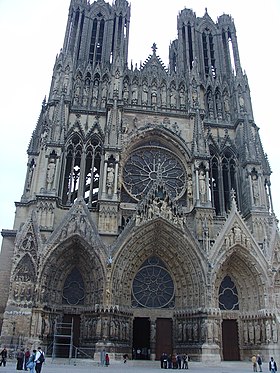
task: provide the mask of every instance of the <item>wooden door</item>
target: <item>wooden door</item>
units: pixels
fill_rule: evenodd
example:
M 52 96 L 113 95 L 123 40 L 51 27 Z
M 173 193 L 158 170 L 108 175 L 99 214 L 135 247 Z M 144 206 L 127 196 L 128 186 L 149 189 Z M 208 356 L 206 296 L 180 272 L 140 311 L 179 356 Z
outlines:
M 222 325 L 222 329 L 223 351 L 223 360 L 228 361 L 239 361 L 240 359 L 239 342 L 238 333 L 238 329 L 237 320 L 223 320 Z
M 163 353 L 172 354 L 173 350 L 172 335 L 172 319 L 160 318 L 159 317 L 156 321 L 156 361 L 157 359 L 158 361 Z

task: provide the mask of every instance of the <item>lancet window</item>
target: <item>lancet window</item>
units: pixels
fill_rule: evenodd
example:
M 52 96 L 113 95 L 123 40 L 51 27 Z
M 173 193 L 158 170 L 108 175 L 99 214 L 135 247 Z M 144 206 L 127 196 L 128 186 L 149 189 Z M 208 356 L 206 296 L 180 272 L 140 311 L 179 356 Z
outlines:
M 203 57 L 204 57 L 204 68 L 206 76 L 213 75 L 211 76 L 216 77 L 215 55 L 214 44 L 214 42 L 212 34 L 209 30 L 210 29 L 205 29 L 203 33 L 202 34 Z
M 237 181 L 238 179 L 238 174 L 237 163 L 235 155 L 231 151 L 227 150 L 220 155 L 212 153 L 210 168 L 210 182 L 211 196 L 212 204 L 216 211 L 216 215 L 222 215 L 230 210 L 231 206 L 231 192 L 233 189 L 236 193 L 237 202 L 238 204 L 238 200 L 239 190 Z
M 235 73 L 236 67 L 235 69 L 234 52 L 233 54 L 232 36 L 230 30 L 228 29 L 227 31 L 223 30 L 222 35 L 223 44 L 224 48 L 225 62 L 226 67 L 229 73 L 233 70 Z
M 101 20 L 95 18 L 93 21 L 92 32 L 90 46 L 89 56 L 89 60 L 91 64 L 99 62 L 101 62 L 103 45 L 104 34 L 105 22 L 102 18 Z
M 73 204 L 78 197 L 83 197 L 90 208 L 95 205 L 98 197 L 100 174 L 101 152 L 102 145 L 98 137 L 94 137 L 84 145 L 81 139 L 78 135 L 74 135 L 70 140 L 67 149 L 65 162 L 64 183 L 62 200 L 64 204 Z

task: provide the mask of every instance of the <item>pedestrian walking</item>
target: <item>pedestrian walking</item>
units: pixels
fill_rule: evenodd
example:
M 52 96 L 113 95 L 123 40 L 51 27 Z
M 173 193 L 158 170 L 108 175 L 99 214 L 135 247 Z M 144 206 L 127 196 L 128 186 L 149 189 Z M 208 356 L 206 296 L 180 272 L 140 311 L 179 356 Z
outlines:
M 271 360 L 269 362 L 269 371 L 272 373 L 278 372 L 277 371 L 277 365 L 273 357 L 271 357 Z
M 30 373 L 34 373 L 35 363 L 35 359 L 37 351 L 35 350 L 32 351 L 34 352 L 30 355 L 29 360 L 27 363 L 27 369 L 31 370 L 30 371 Z
M 259 368 L 259 372 L 262 372 L 262 359 L 260 355 L 258 353 L 257 358 L 257 363 Z
M 35 361 L 34 359 L 35 365 L 35 369 L 36 373 L 40 373 L 42 368 L 42 366 L 45 360 L 44 352 L 42 351 L 41 347 L 38 347 L 35 357 Z

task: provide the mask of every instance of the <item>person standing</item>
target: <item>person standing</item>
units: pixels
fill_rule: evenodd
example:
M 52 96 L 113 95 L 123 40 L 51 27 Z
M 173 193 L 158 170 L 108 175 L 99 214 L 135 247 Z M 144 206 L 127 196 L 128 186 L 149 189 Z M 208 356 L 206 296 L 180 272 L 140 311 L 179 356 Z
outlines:
M 260 355 L 258 353 L 257 358 L 257 363 L 259 367 L 259 372 L 262 372 L 262 359 Z
M 27 364 L 27 367 L 30 371 L 30 373 L 34 373 L 35 363 L 35 358 L 37 351 L 35 350 L 33 350 L 33 352 L 30 356 L 29 360 Z
M 17 352 L 17 361 L 16 370 L 23 370 L 24 358 L 24 349 L 21 349 L 21 350 Z
M 106 352 L 105 359 L 105 366 L 108 367 L 110 362 L 109 354 L 107 353 Z
M 257 372 L 257 360 L 256 355 L 253 355 L 251 359 L 251 360 L 253 367 L 253 372 Z
M 271 357 L 271 360 L 269 362 L 269 371 L 272 373 L 278 372 L 277 371 L 277 365 L 273 357 Z
M 42 365 L 45 360 L 44 352 L 42 351 L 41 347 L 38 347 L 35 357 L 35 361 L 34 359 L 35 365 L 35 369 L 36 373 L 40 373 L 42 368 Z
M 182 369 L 189 369 L 188 364 L 189 358 L 187 354 L 183 354 L 182 358 L 183 362 Z
M 105 357 L 106 353 L 104 349 L 100 352 L 100 363 L 102 367 L 105 365 Z
M 6 347 L 4 347 L 0 354 L 1 356 L 0 366 L 2 366 L 2 363 L 4 367 L 6 366 L 7 356 L 7 351 Z
M 29 370 L 27 368 L 27 364 L 29 360 L 30 356 L 30 350 L 27 348 L 26 352 L 25 350 L 24 359 L 24 369 L 25 371 Z

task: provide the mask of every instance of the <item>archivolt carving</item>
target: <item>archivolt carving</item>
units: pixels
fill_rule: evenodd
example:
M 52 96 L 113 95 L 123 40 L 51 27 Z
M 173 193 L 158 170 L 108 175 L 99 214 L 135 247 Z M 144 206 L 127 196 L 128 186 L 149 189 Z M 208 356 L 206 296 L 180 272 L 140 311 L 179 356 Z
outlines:
M 152 255 L 156 256 L 162 260 L 174 281 L 175 287 L 176 307 L 194 307 L 205 303 L 204 297 L 205 291 L 205 275 L 204 270 L 201 264 L 202 260 L 197 254 L 198 248 L 193 247 L 186 238 L 172 227 L 162 221 L 157 221 L 142 227 L 132 236 L 128 238 L 120 251 L 116 256 L 113 262 L 112 271 L 112 277 L 114 280 L 112 284 L 114 304 L 124 304 L 130 306 L 131 302 L 131 288 L 133 280 L 138 270 L 144 261 Z M 134 263 L 133 267 L 129 263 Z
M 264 298 L 259 295 L 265 293 L 265 289 L 264 284 L 267 283 L 267 279 L 261 273 L 260 268 L 258 268 L 252 257 L 244 252 L 241 247 L 236 247 L 236 249 L 229 254 L 225 256 L 225 260 L 221 264 L 216 276 L 213 277 L 212 283 L 213 293 L 216 295 L 212 298 L 213 306 L 218 306 L 218 296 L 217 292 L 222 281 L 225 276 L 228 275 L 232 278 L 237 288 L 239 296 L 239 309 L 243 311 L 251 309 L 256 309 L 265 307 L 264 302 Z
M 51 252 L 42 264 L 42 269 L 40 279 L 40 289 L 38 297 L 41 302 L 50 305 L 61 304 L 63 297 L 63 288 L 67 277 L 75 267 L 77 268 L 82 275 L 85 288 L 84 305 L 87 306 L 93 306 L 97 303 L 101 302 L 105 280 L 105 275 L 104 264 L 96 254 L 79 239 L 74 239 L 70 239 L 62 245 L 60 245 Z

